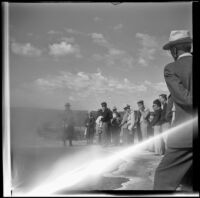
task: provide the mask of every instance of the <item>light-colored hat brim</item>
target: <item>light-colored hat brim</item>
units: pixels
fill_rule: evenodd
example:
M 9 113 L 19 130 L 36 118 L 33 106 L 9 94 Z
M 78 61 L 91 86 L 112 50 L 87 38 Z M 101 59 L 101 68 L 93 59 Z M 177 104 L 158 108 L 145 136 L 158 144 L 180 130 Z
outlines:
M 188 37 L 186 38 L 185 38 L 174 41 L 169 42 L 163 46 L 164 51 L 165 50 L 169 50 L 170 48 L 171 47 L 178 44 L 185 43 L 191 43 L 192 42 L 192 38 Z

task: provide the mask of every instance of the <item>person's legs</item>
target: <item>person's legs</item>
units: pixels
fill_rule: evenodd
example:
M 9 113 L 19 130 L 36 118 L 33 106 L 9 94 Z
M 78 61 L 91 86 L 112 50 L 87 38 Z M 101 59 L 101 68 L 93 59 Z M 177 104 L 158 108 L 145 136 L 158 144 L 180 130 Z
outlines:
M 147 126 L 149 125 L 145 124 L 147 123 L 141 122 L 140 127 L 141 125 L 141 129 L 142 139 L 145 140 L 147 139 Z
M 161 155 L 163 154 L 162 144 L 162 140 L 160 136 L 158 139 L 157 137 L 154 141 L 154 145 L 155 151 L 156 154 Z M 160 126 L 154 126 L 154 136 L 159 135 L 160 135 Z
M 108 142 L 107 138 L 108 128 L 108 124 L 104 122 L 103 121 L 102 130 L 102 135 L 101 133 L 102 137 L 101 135 L 102 139 L 102 143 L 103 145 L 107 145 Z
M 193 153 L 192 148 L 178 149 L 180 148 L 168 148 L 162 160 L 156 170 L 154 180 L 154 190 L 176 190 L 176 189 L 185 175 L 192 165 L 192 161 Z
M 69 146 L 73 146 L 72 143 L 72 138 L 69 138 Z
M 166 122 L 168 123 L 164 123 L 161 125 L 162 129 L 162 133 L 163 133 L 169 129 L 170 127 L 170 123 Z M 167 148 L 167 134 L 163 134 L 163 139 L 165 147 L 165 151 Z
M 119 145 L 120 141 L 120 129 L 116 129 L 116 135 L 115 133 L 116 143 L 115 141 L 116 145 Z

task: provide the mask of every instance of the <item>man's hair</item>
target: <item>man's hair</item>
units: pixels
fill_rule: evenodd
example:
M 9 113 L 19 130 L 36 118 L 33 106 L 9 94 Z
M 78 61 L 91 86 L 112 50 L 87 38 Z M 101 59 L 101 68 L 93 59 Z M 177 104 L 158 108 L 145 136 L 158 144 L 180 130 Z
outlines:
M 167 95 L 165 94 L 161 94 L 158 96 L 160 96 L 166 100 L 167 100 Z
M 106 102 L 102 102 L 101 105 L 103 107 L 107 107 L 107 103 Z
M 136 103 L 139 104 L 145 105 L 144 104 L 144 102 L 145 101 L 141 100 Z
M 180 44 L 174 45 L 173 48 L 174 46 L 177 50 L 181 50 L 185 52 L 191 52 L 191 47 L 192 49 L 191 43 L 182 43 Z
M 153 101 L 153 104 L 155 104 L 160 107 L 161 107 L 161 103 L 160 100 L 157 99 Z

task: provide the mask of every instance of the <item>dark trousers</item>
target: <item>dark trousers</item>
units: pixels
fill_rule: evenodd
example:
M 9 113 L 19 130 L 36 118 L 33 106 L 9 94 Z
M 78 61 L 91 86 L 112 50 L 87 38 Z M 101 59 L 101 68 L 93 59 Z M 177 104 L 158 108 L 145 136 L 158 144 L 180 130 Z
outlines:
M 184 179 L 185 181 L 185 176 L 191 168 L 192 167 L 193 159 L 193 153 L 192 148 L 167 148 L 166 153 L 163 158 L 156 170 L 154 180 L 154 190 L 170 190 L 175 191 L 176 189 L 183 180 Z
M 118 145 L 120 142 L 120 128 L 118 127 L 111 127 L 112 141 L 113 144 Z

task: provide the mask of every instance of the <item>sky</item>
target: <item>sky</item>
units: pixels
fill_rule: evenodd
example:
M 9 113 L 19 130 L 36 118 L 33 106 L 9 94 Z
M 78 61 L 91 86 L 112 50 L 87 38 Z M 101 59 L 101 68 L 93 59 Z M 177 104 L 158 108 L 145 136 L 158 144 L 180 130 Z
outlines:
M 168 41 L 171 30 L 189 30 L 192 37 L 192 2 L 185 3 L 123 3 L 115 5 L 108 3 L 9 3 L 9 48 L 10 86 L 11 106 L 20 107 L 33 107 L 59 109 L 63 109 L 66 102 L 70 102 L 73 110 L 95 110 L 100 108 L 101 102 L 106 101 L 109 108 L 116 106 L 121 110 L 128 103 L 133 109 L 137 109 L 137 101 L 142 99 L 147 107 L 151 109 L 153 100 L 158 98 L 161 93 L 169 94 L 164 78 L 163 71 L 165 66 L 173 60 L 167 51 L 162 50 L 162 46 Z

